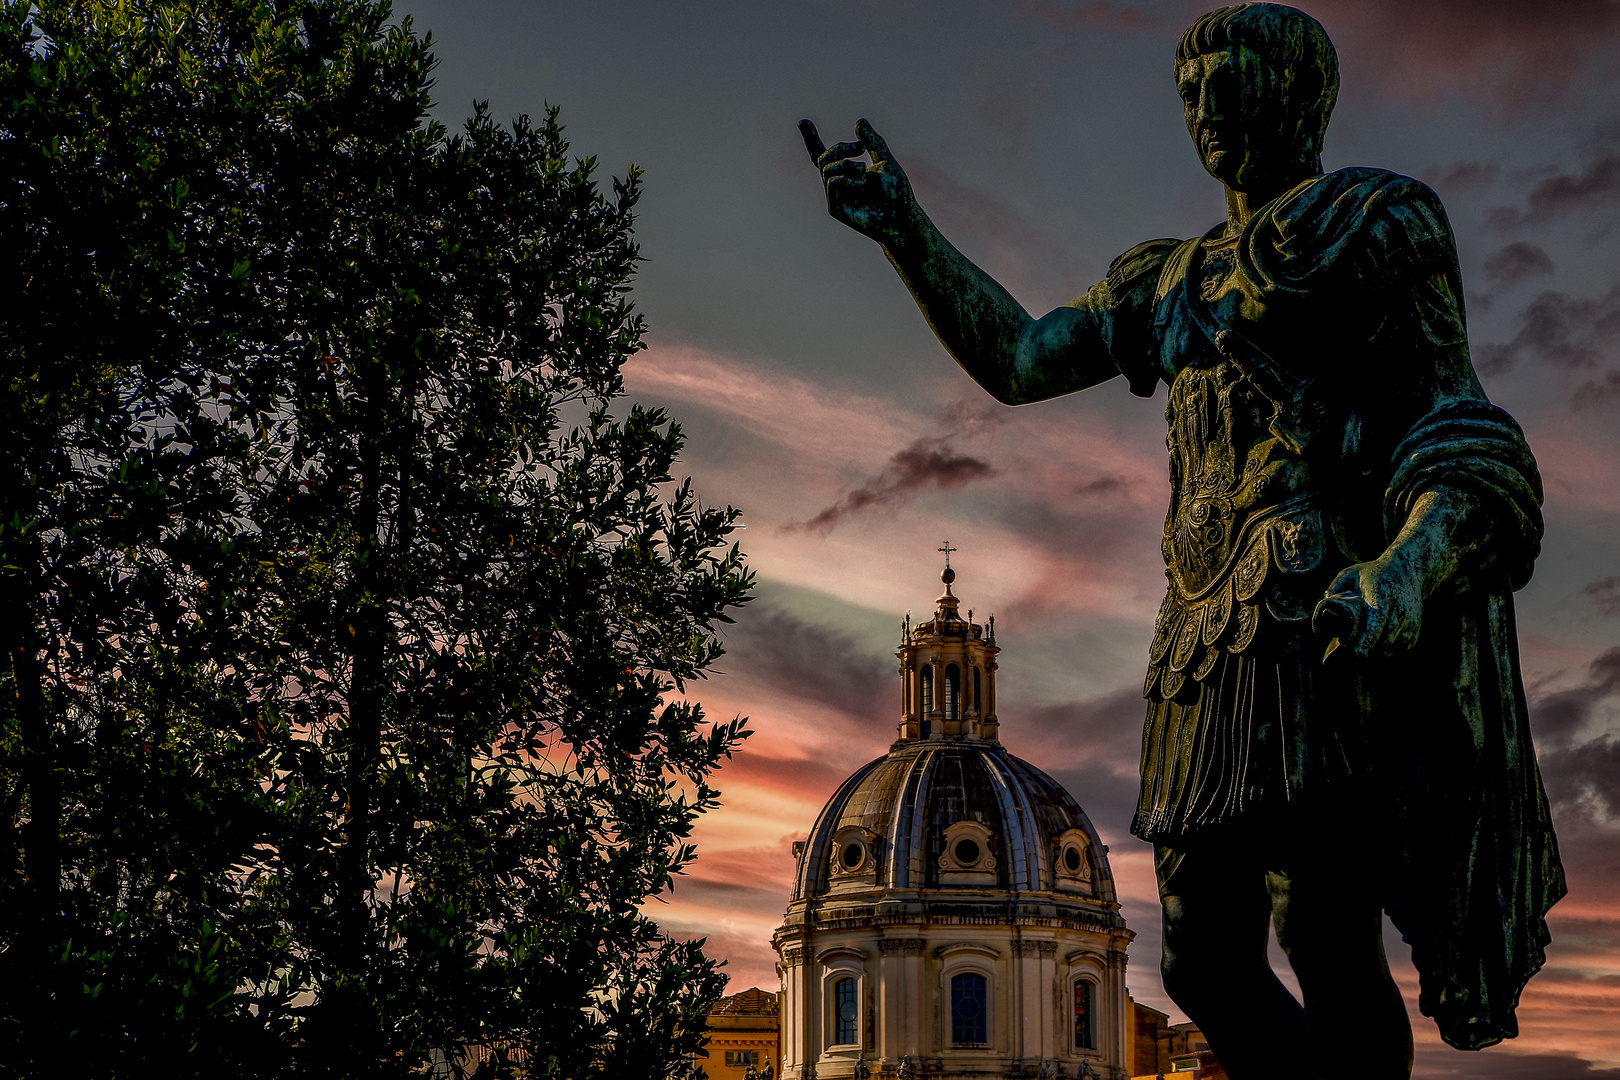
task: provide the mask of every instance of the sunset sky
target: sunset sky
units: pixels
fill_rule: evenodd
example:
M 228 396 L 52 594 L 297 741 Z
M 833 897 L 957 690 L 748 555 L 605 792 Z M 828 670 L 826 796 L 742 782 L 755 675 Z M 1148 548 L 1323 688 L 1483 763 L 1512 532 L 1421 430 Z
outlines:
M 1164 581 L 1158 546 L 1167 493 L 1162 400 L 1133 399 L 1121 379 L 1070 398 L 1010 410 L 991 401 L 947 358 L 876 246 L 831 220 L 793 122 L 812 116 L 830 144 L 867 116 L 886 138 L 936 223 L 1037 315 L 1081 293 L 1135 242 L 1200 233 L 1222 217 L 1221 188 L 1200 169 L 1185 132 L 1170 70 L 1178 33 L 1210 3 L 1041 0 L 771 0 L 767 3 L 401 1 L 440 56 L 437 115 L 454 126 L 483 98 L 500 118 L 559 104 L 577 154 L 599 156 L 605 178 L 634 162 L 647 172 L 638 230 L 646 261 L 634 295 L 650 326 L 649 347 L 626 371 L 632 398 L 669 408 L 690 437 L 682 467 L 706 502 L 740 506 L 759 597 L 727 632 L 728 654 L 698 694 L 712 716 L 750 715 L 757 733 L 718 777 L 726 805 L 700 826 L 698 863 L 654 913 L 672 932 L 703 934 L 729 965 L 734 989 L 777 986 L 768 939 L 788 900 L 791 851 L 837 783 L 891 742 L 899 706 L 894 651 L 903 614 L 925 615 L 939 590 L 940 542 L 951 540 L 963 606 L 998 618 L 1000 731 L 1007 748 L 1064 782 L 1106 841 L 1134 942 L 1128 983 L 1138 999 L 1173 1013 L 1158 981 L 1158 911 L 1149 848 L 1127 834 L 1137 776 L 1144 655 Z M 1474 359 L 1490 397 L 1522 421 L 1545 477 L 1547 538 L 1534 580 L 1518 597 L 1524 673 L 1571 892 L 1553 911 L 1548 965 L 1522 998 L 1520 1039 L 1477 1055 L 1450 1050 L 1415 1011 L 1416 976 L 1395 936 L 1391 958 L 1415 1015 L 1419 1078 L 1620 1078 L 1620 302 L 1620 5 L 1612 0 L 1347 0 L 1300 4 L 1324 24 L 1339 49 L 1343 80 L 1323 165 L 1377 165 L 1424 179 L 1446 202 L 1461 255 Z M 1345 888 L 1366 883 L 1346 864 Z

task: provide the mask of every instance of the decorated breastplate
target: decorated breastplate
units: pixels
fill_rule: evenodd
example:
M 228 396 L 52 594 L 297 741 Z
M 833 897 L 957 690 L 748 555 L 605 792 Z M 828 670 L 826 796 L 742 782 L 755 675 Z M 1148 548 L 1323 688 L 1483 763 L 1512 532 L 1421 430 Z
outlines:
M 1171 385 L 1167 412 L 1172 498 L 1162 540 L 1169 587 L 1157 619 L 1144 695 L 1164 701 L 1208 675 L 1222 652 L 1243 653 L 1264 637 L 1267 624 L 1307 620 L 1322 590 L 1321 573 L 1327 546 L 1319 501 L 1312 492 L 1304 450 L 1287 434 L 1305 396 L 1269 394 L 1237 359 L 1222 354 L 1214 363 L 1184 367 Z

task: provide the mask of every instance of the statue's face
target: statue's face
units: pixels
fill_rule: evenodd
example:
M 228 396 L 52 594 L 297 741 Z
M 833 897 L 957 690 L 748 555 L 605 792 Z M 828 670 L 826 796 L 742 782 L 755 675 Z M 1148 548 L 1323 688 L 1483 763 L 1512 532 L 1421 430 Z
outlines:
M 1180 64 L 1177 71 L 1178 90 L 1184 103 L 1185 121 L 1206 172 L 1235 190 L 1244 191 L 1281 179 L 1300 159 L 1300 147 L 1295 145 L 1297 120 L 1291 121 L 1266 60 L 1241 43 L 1223 51 L 1198 55 Z

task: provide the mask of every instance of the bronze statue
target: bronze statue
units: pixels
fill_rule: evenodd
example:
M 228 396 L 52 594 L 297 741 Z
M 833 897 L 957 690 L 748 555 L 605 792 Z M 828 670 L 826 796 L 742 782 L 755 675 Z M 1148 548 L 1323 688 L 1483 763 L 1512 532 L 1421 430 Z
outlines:
M 1540 475 L 1516 422 L 1487 400 L 1470 363 L 1455 245 L 1439 199 L 1419 181 L 1371 167 L 1322 174 L 1319 149 L 1338 88 L 1337 56 L 1319 23 L 1291 7 L 1248 3 L 1201 15 L 1181 38 L 1174 66 L 1188 129 L 1205 169 L 1226 187 L 1227 219 L 1198 238 L 1147 241 L 1114 260 L 1104 281 L 1076 300 L 1036 319 L 942 236 L 918 205 L 901 165 L 865 119 L 855 141 L 824 148 L 810 121 L 800 122 L 834 217 L 879 242 L 948 352 L 997 401 L 1020 406 L 1122 377 L 1143 398 L 1167 384 L 1172 495 L 1162 543 L 1169 585 L 1150 649 L 1140 795 L 1132 833 L 1155 844 L 1164 922 L 1163 981 L 1236 1080 L 1298 1074 L 1306 1061 L 1321 1077 L 1406 1078 L 1412 1070 L 1412 1034 L 1381 945 L 1382 909 L 1410 942 L 1421 979 L 1420 1006 L 1453 1046 L 1474 1050 L 1515 1035 L 1519 992 L 1543 963 L 1547 912 L 1565 886 L 1528 728 L 1510 598 L 1529 578 L 1542 536 Z M 1270 921 L 1304 991 L 1296 1002 L 1265 960 Z

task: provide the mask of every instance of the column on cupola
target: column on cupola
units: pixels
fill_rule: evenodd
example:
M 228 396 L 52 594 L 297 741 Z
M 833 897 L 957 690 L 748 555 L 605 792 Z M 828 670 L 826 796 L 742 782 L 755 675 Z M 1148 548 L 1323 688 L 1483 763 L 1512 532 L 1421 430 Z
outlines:
M 898 671 L 901 683 L 901 717 L 898 729 L 898 739 L 903 740 L 914 740 L 920 737 L 921 731 L 919 697 L 920 689 L 918 685 L 919 674 L 916 657 L 916 651 L 912 646 L 913 629 L 908 615 L 903 623 L 900 647 L 897 656 L 900 662 Z
M 980 736 L 986 741 L 999 741 L 999 724 L 997 710 L 996 683 L 995 672 L 999 669 L 996 657 L 999 652 L 995 639 L 995 619 L 991 615 L 985 629 L 982 648 L 982 665 L 984 672 L 984 695 L 983 714 L 980 721 Z

